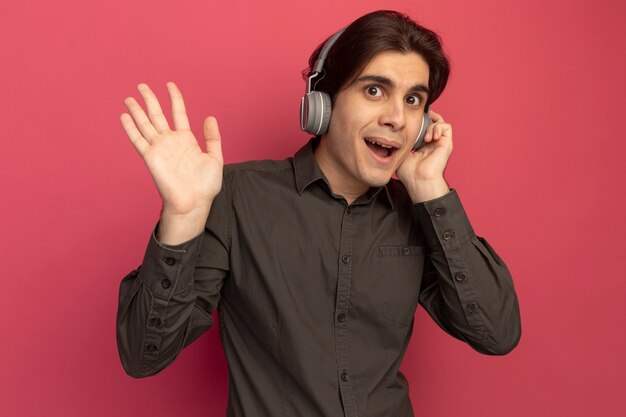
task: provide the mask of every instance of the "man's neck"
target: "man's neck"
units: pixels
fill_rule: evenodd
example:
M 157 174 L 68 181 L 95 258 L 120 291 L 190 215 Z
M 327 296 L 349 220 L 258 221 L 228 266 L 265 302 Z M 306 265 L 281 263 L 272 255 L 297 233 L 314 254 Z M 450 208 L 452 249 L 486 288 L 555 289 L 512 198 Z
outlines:
M 338 164 L 333 159 L 329 157 L 329 152 L 325 149 L 323 140 L 318 145 L 314 152 L 315 159 L 319 167 L 328 181 L 333 193 L 344 198 L 349 206 L 359 197 L 367 192 L 369 187 L 355 181 L 350 181 L 351 179 L 347 174 L 345 169 Z

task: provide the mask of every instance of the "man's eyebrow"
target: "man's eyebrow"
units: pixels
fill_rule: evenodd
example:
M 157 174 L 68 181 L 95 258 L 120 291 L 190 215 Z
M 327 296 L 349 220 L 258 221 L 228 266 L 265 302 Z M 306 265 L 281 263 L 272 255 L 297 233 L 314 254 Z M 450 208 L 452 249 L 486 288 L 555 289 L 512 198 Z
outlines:
M 378 75 L 364 75 L 357 78 L 353 83 L 374 82 L 384 86 L 390 89 L 394 89 L 395 85 L 392 80 L 386 77 Z M 425 85 L 420 83 L 413 86 L 408 91 L 415 92 L 421 92 L 427 94 L 429 93 L 429 88 Z

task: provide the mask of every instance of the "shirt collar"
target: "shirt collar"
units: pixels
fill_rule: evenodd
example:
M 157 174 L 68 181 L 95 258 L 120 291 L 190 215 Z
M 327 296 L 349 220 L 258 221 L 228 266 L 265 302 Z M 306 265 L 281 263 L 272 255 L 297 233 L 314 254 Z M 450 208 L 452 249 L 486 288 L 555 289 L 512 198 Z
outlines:
M 330 193 L 330 186 L 327 180 L 314 157 L 314 153 L 315 149 L 319 143 L 320 137 L 312 137 L 309 142 L 297 151 L 293 158 L 294 171 L 295 177 L 295 182 L 298 193 L 301 194 L 312 184 L 320 180 L 324 182 Z M 368 201 L 372 201 L 383 188 L 385 192 L 383 193 L 392 210 L 395 208 L 389 187 L 386 185 L 382 187 L 370 188 L 366 194 L 358 198 L 356 202 L 357 204 L 364 198 Z

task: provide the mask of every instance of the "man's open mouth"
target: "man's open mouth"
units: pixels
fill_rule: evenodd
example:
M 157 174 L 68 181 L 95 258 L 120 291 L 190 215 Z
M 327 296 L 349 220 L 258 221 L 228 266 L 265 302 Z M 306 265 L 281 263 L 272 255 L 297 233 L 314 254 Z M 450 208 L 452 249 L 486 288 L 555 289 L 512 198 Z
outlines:
M 364 138 L 366 144 L 373 152 L 377 156 L 382 159 L 386 159 L 391 157 L 397 149 L 397 147 L 391 145 L 378 142 L 376 140 L 369 138 Z

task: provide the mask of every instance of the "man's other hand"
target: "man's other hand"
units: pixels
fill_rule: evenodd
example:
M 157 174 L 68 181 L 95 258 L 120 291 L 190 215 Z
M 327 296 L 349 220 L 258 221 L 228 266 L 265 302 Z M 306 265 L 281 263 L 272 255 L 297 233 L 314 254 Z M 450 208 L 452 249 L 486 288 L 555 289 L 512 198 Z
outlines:
M 444 171 L 453 148 L 452 139 L 452 126 L 444 121 L 441 115 L 431 110 L 429 114 L 433 122 L 428 128 L 424 139 L 426 144 L 418 150 L 408 154 L 397 170 L 397 176 L 407 189 L 413 202 L 417 203 L 441 197 L 450 191 L 444 177 Z

